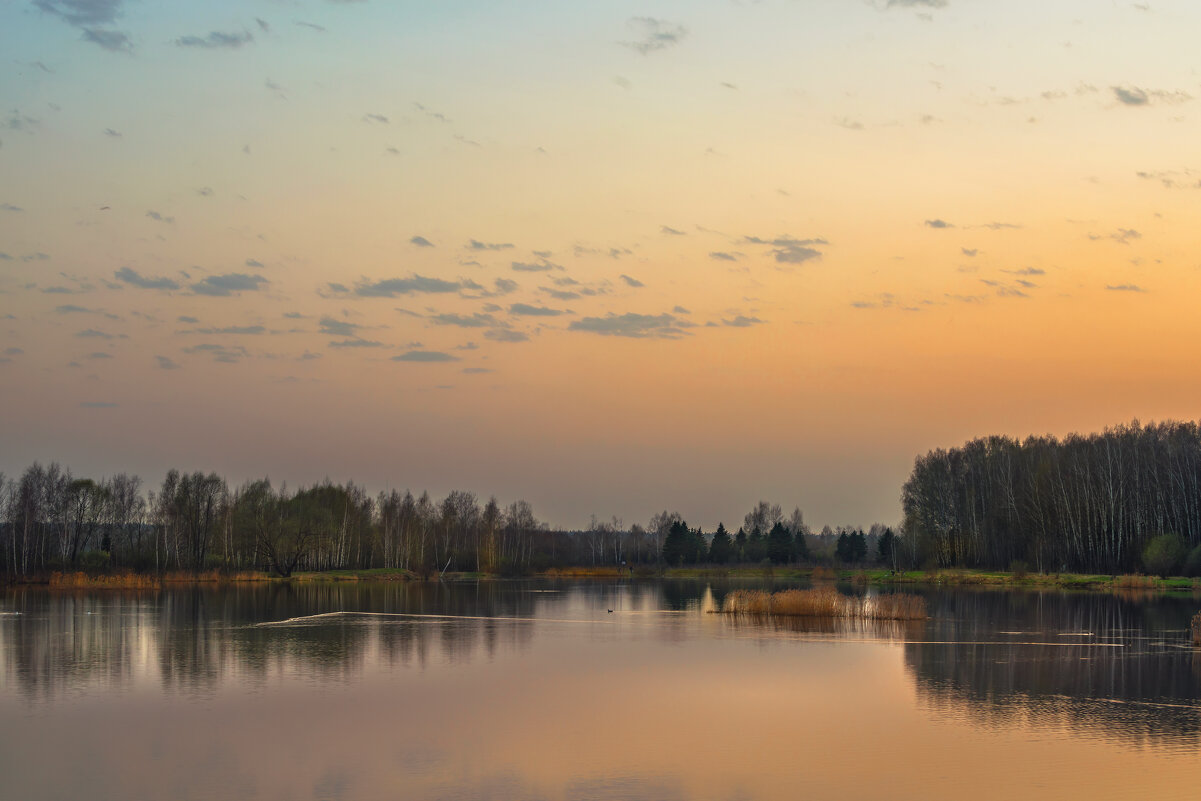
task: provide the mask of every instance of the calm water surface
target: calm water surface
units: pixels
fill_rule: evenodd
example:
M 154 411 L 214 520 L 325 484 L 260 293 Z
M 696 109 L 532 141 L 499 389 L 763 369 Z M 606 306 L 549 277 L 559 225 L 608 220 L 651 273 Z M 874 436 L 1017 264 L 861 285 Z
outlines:
M 925 591 L 933 618 L 917 625 L 755 621 L 706 613 L 735 585 L 704 582 L 497 582 L 475 584 L 359 583 L 188 588 L 137 594 L 12 590 L 0 595 L 0 799 L 666 799 L 829 799 L 1196 798 L 1201 791 L 1201 659 L 1187 644 L 1186 626 L 1201 600 L 1156 597 L 991 591 Z

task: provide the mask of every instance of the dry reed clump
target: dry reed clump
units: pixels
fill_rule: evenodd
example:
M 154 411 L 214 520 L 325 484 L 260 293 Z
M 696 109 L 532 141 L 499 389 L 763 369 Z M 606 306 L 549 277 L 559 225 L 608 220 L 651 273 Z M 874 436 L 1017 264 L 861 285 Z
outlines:
M 840 617 L 879 620 L 914 620 L 927 618 L 926 602 L 923 597 L 904 593 L 883 594 L 872 597 L 853 597 L 843 595 L 831 586 L 806 590 L 787 590 L 771 594 L 761 591 L 736 590 L 725 596 L 722 613 L 777 615 L 781 616 Z
M 1117 588 L 1134 589 L 1156 588 L 1157 584 L 1155 577 L 1138 574 L 1127 574 L 1118 576 L 1114 579 L 1113 586 Z
M 811 575 L 811 580 L 818 581 L 833 580 L 837 577 L 831 568 L 820 566 L 813 568 Z
M 55 572 L 50 575 L 50 585 L 56 587 L 89 588 L 142 589 L 156 589 L 160 587 L 160 583 L 156 576 L 132 573 L 124 573 L 92 576 L 82 572 L 65 573 Z
M 1194 646 L 1201 646 L 1201 610 L 1191 619 L 1191 626 L 1192 642 Z

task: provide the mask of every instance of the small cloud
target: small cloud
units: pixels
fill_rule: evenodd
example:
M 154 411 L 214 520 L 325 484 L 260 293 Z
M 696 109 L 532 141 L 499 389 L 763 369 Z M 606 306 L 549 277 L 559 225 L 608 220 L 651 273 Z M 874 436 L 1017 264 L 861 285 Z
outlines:
M 266 329 L 262 326 L 258 325 L 252 325 L 250 326 L 233 326 L 202 328 L 188 333 L 193 333 L 209 335 L 260 335 L 266 333 Z
M 270 283 L 260 275 L 251 275 L 239 273 L 231 273 L 222 275 L 210 276 L 191 286 L 192 291 L 197 294 L 211 296 L 224 297 L 240 291 L 257 291 L 262 284 Z
M 436 351 L 410 350 L 405 353 L 392 357 L 392 361 L 405 362 L 436 363 L 460 361 L 460 359 L 452 354 Z
M 641 288 L 645 286 L 644 283 L 626 274 L 622 274 L 620 278 L 631 287 L 637 288 Z
M 722 318 L 722 324 L 726 326 L 744 328 L 762 324 L 767 322 L 757 317 L 749 317 L 739 314 L 731 320 Z
M 132 52 L 132 43 L 126 34 L 119 31 L 96 28 L 83 28 L 82 40 L 96 44 L 104 49 L 114 52 Z
M 1135 87 L 1112 86 L 1111 88 L 1117 100 L 1124 105 L 1135 106 L 1147 105 L 1150 101 L 1148 94 L 1142 89 Z
M 415 235 L 408 241 L 412 244 L 419 247 L 434 247 L 434 244 L 424 237 L 423 236 Z
M 245 259 L 244 266 L 251 268 L 258 269 L 262 269 L 265 265 L 259 261 L 252 258 Z
M 156 221 L 171 224 L 175 223 L 175 218 L 172 216 L 166 216 L 154 210 L 151 210 L 146 212 L 145 216 Z
M 528 316 L 558 316 L 564 314 L 564 311 L 544 307 L 534 306 L 523 303 L 514 303 L 509 308 L 510 313 L 517 315 Z
M 339 348 L 376 348 L 387 347 L 382 343 L 377 341 L 365 340 L 364 339 L 351 339 L 339 341 L 331 341 L 328 347 Z
M 355 294 L 364 297 L 392 297 L 416 293 L 447 293 L 456 292 L 468 287 L 461 281 L 449 281 L 414 274 L 407 278 L 386 279 L 374 282 L 357 284 L 355 288 Z M 331 290 L 336 286 L 341 288 L 333 291 L 347 291 L 340 285 L 330 284 Z
M 167 290 L 178 290 L 181 286 L 175 281 L 166 277 L 146 277 L 129 267 L 124 267 L 114 272 L 114 277 L 118 280 L 137 288 Z
M 190 324 L 195 324 L 199 323 L 198 318 L 191 316 L 180 316 L 176 318 L 178 322 Z
M 968 257 L 975 257 L 978 253 L 978 249 L 961 248 L 962 254 Z
M 155 356 L 156 362 L 157 369 L 170 370 L 179 369 L 180 365 L 167 356 Z
M 665 225 L 661 226 L 660 231 L 664 234 L 676 236 L 686 236 L 685 232 L 681 231 Z
M 447 325 L 468 328 L 483 328 L 494 327 L 501 324 L 491 314 L 477 313 L 468 316 L 450 313 L 432 315 L 429 319 L 436 325 Z
M 176 45 L 182 47 L 190 47 L 206 49 L 238 49 L 254 41 L 253 35 L 248 31 L 229 33 L 217 31 L 212 31 L 207 36 L 201 37 L 192 35 L 182 37 L 176 40 Z
M 86 313 L 95 313 L 97 310 L 87 308 L 71 304 L 66 304 L 55 307 L 55 312 L 59 314 Z
M 636 31 L 639 38 L 633 41 L 625 41 L 621 44 L 644 55 L 669 48 L 679 43 L 687 34 L 687 30 L 681 25 L 650 17 L 632 17 L 627 24 Z
M 368 113 L 363 116 L 363 120 L 370 123 L 371 122 L 383 124 L 389 124 L 390 122 L 388 117 L 380 114 L 372 113 Z
M 468 367 L 461 370 L 462 374 L 485 374 L 493 372 L 491 369 L 479 367 Z
M 484 334 L 485 338 L 499 342 L 512 343 L 528 341 L 528 335 L 522 332 L 504 328 L 496 328 L 488 330 Z
M 473 239 L 471 239 L 466 247 L 467 249 L 477 251 L 497 251 L 511 249 L 515 246 L 510 243 L 489 243 L 483 242 Z
M 105 128 L 103 132 L 105 136 L 112 138 L 121 138 L 123 134 L 111 128 Z
M 185 353 L 212 356 L 214 361 L 220 363 L 236 363 L 249 355 L 245 348 L 240 346 L 230 346 L 211 343 L 206 343 L 183 349 Z
M 107 333 L 93 328 L 89 328 L 78 332 L 74 336 L 81 338 L 90 338 L 110 340 L 114 339 L 113 335 Z
M 88 354 L 86 358 L 92 360 L 105 360 L 113 358 L 112 354 L 105 352 L 93 352 Z
M 955 227 L 954 225 L 941 219 L 927 219 L 924 224 L 928 227 L 936 229 L 946 229 Z
M 1118 285 L 1107 285 L 1106 289 L 1110 291 L 1130 292 L 1139 293 L 1145 293 L 1147 290 L 1137 285 L 1131 284 L 1122 284 Z
M 686 315 L 691 313 L 689 309 L 679 305 L 677 305 L 672 310 L 674 314 L 681 314 Z
M 543 272 L 555 270 L 561 271 L 565 268 L 555 263 L 543 260 L 542 262 L 536 263 L 511 262 L 511 267 L 514 271 L 525 272 Z
M 567 330 L 594 333 L 602 335 L 635 338 L 660 338 L 673 339 L 688 335 L 685 329 L 693 324 L 679 319 L 672 314 L 648 315 L 634 313 L 616 314 L 611 313 L 604 317 L 587 317 L 570 323 Z
M 733 262 L 737 261 L 737 257 L 727 252 L 714 251 L 709 253 L 709 257 L 715 260 Z
M 514 291 L 518 288 L 517 282 L 513 280 L 504 278 L 498 278 L 494 280 L 495 294 L 503 295 L 508 294 Z
M 357 336 L 356 331 L 362 326 L 328 316 L 323 316 L 319 322 L 319 332 L 326 335 L 335 336 L 350 337 Z

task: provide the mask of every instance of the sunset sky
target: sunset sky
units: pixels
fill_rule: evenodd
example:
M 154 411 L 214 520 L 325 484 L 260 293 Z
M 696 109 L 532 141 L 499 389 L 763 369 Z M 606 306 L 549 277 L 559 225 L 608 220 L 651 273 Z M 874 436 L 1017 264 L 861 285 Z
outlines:
M 1198 418 L 1201 273 L 1201 5 L 1193 0 L 1133 2 L 990 0 L 802 0 L 572 3 L 522 2 L 3 0 L 0 18 L 0 470 L 13 477 L 36 459 L 94 477 L 135 471 L 153 488 L 169 467 L 299 484 L 353 479 L 371 489 L 468 490 L 507 501 L 525 497 L 552 526 L 583 527 L 591 514 L 639 524 L 666 507 L 707 528 L 739 522 L 759 498 L 801 508 L 811 526 L 899 521 L 899 491 L 916 455 L 981 435 L 1086 432 L 1133 419 Z

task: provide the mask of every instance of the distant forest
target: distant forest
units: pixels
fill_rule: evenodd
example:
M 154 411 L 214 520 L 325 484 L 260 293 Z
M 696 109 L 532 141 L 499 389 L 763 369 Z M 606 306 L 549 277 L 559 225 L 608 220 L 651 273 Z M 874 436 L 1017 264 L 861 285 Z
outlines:
M 517 575 L 557 567 L 614 565 L 663 567 L 696 564 L 792 564 L 910 568 L 952 567 L 1105 573 L 1135 572 L 1201 574 L 1201 431 L 1195 423 L 1167 422 L 1143 427 L 1137 422 L 1087 436 L 1010 438 L 988 437 L 919 457 L 902 491 L 903 523 L 898 531 L 877 523 L 865 531 L 847 527 L 812 532 L 798 508 L 787 516 L 780 506 L 761 501 L 747 513 L 737 531 L 692 529 L 678 512 L 659 512 L 645 525 L 593 520 L 585 531 L 552 530 L 521 500 L 505 505 L 457 489 L 441 499 L 393 491 L 372 495 L 353 482 L 288 489 L 260 479 L 233 489 L 216 474 L 169 472 L 158 487 L 146 489 L 139 477 L 123 474 L 97 480 L 76 477 L 56 464 L 34 464 L 15 479 L 0 478 L 0 574 L 27 576 L 69 570 L 200 571 L 265 570 L 287 577 L 296 571 L 389 568 L 429 575 L 453 570 Z
M 879 524 L 866 532 L 847 528 L 811 533 L 798 509 L 786 518 L 780 506 L 761 502 L 745 516 L 743 527 L 731 534 L 721 525 L 711 534 L 689 527 L 678 513 L 664 511 L 653 516 L 647 525 L 624 526 L 620 520 L 596 521 L 581 531 L 553 530 L 537 519 L 529 503 L 520 500 L 502 507 L 494 497 L 482 503 L 473 492 L 455 490 L 440 500 L 393 491 L 372 496 L 360 485 L 327 483 L 291 490 L 259 479 L 232 490 L 217 474 L 169 472 L 159 487 L 146 491 L 140 478 L 122 473 L 99 481 L 77 477 L 54 463 L 32 465 L 17 479 L 0 478 L 0 574 L 28 576 L 55 571 L 133 570 L 138 572 L 267 570 L 286 577 L 297 571 L 386 568 L 405 569 L 424 575 L 450 571 L 520 574 L 556 567 L 593 565 L 670 566 L 704 563 L 793 563 L 799 560 L 863 564 L 875 558 L 890 560 L 895 533 Z
M 1028 437 L 1025 441 L 996 436 L 972 440 L 959 449 L 935 450 L 918 459 L 902 493 L 906 545 L 913 559 L 943 566 L 1006 568 L 1021 562 L 1040 572 L 1076 571 L 1114 574 L 1133 571 L 1201 573 L 1201 429 L 1193 422 L 1166 422 L 1144 426 L 1137 421 L 1090 435 Z

